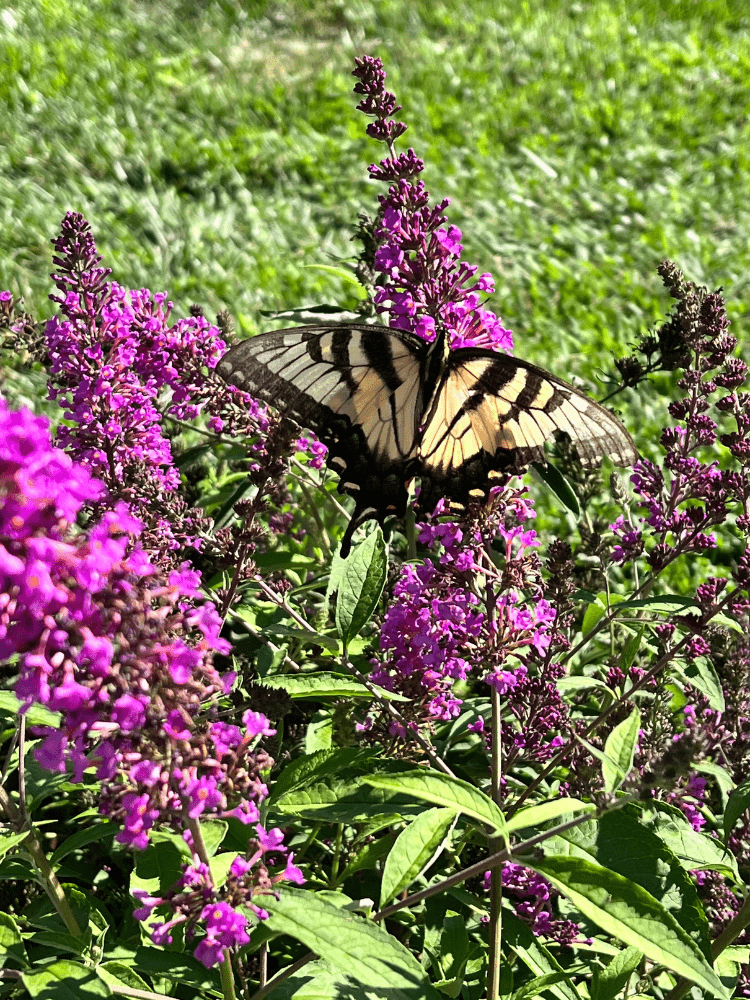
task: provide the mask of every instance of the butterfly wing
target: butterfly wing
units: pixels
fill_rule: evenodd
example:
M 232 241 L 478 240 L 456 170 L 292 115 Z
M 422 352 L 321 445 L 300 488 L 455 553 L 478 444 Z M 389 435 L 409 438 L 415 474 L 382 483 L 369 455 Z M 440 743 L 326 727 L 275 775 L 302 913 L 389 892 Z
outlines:
M 569 435 L 584 467 L 595 467 L 606 454 L 618 465 L 632 465 L 637 455 L 631 436 L 608 410 L 555 376 L 519 359 L 476 348 L 465 348 L 454 351 L 429 406 L 418 451 L 422 484 L 419 499 L 420 509 L 431 512 L 439 499 L 446 496 L 458 509 L 470 502 L 486 502 L 489 489 L 507 474 L 524 470 L 531 462 L 544 461 L 544 444 L 560 432 Z
M 404 514 L 408 497 L 405 483 L 413 474 L 415 447 L 423 404 L 422 370 L 427 344 L 415 337 L 382 326 L 348 325 L 331 327 L 304 327 L 270 332 L 251 338 L 230 349 L 217 366 L 218 373 L 227 381 L 279 410 L 303 427 L 314 431 L 329 450 L 326 464 L 340 475 L 339 491 L 355 497 L 356 507 L 341 548 L 345 556 L 354 528 L 371 517 L 381 521 L 388 514 Z

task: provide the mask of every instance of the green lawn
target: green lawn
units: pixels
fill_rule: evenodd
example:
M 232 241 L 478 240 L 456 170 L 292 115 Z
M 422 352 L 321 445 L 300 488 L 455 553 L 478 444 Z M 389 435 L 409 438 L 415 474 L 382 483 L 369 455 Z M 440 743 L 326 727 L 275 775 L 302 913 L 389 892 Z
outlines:
M 588 378 L 663 314 L 669 304 L 654 270 L 661 257 L 673 257 L 694 280 L 725 288 L 737 333 L 743 330 L 750 271 L 750 146 L 747 81 L 750 76 L 750 18 L 730 2 L 675 2 L 507 3 L 360 2 L 266 3 L 210 3 L 19 0 L 0 15 L 0 286 L 25 296 L 31 311 L 46 313 L 52 238 L 66 209 L 82 212 L 93 225 L 101 251 L 120 283 L 168 290 L 182 314 L 196 300 L 210 312 L 227 308 L 249 332 L 263 325 L 259 312 L 321 302 L 352 302 L 352 289 L 323 266 L 353 254 L 350 236 L 358 211 L 374 211 L 379 186 L 366 180 L 366 165 L 385 151 L 364 136 L 365 117 L 354 111 L 350 72 L 355 54 L 381 55 L 410 127 L 405 139 L 426 161 L 425 182 L 436 197 L 451 197 L 450 219 L 464 231 L 467 258 L 497 277 L 496 310 L 516 332 L 518 354 Z

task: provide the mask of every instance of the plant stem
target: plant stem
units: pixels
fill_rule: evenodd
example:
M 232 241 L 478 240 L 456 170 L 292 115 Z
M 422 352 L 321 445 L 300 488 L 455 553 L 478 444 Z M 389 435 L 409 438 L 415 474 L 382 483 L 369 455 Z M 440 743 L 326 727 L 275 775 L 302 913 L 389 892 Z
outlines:
M 20 844 L 21 849 L 28 855 L 38 874 L 40 882 L 68 931 L 74 937 L 81 937 L 82 933 L 67 897 L 48 860 L 25 808 L 25 783 L 23 765 L 25 746 L 23 737 L 24 725 L 19 728 L 21 736 L 19 744 L 19 759 L 21 763 L 19 768 L 22 808 L 17 807 L 4 788 L 0 785 L 0 814 L 4 814 L 15 831 L 20 832 L 28 830 L 27 836 Z
M 228 949 L 224 948 L 223 955 L 219 968 L 224 1000 L 236 1000 L 235 984 L 231 961 Z M 193 842 L 192 849 L 204 865 L 210 869 L 210 860 L 202 833 L 199 821 L 195 819 L 189 819 L 187 823 Z
M 502 864 L 491 869 L 490 882 L 489 960 L 487 990 L 487 1000 L 496 1000 L 499 995 L 501 954 L 502 954 Z M 500 695 L 495 686 L 491 686 L 492 718 L 491 790 L 493 800 L 500 808 L 502 799 L 501 788 L 502 742 Z M 497 838 L 490 838 L 489 843 L 490 854 L 496 854 L 501 847 L 501 841 Z

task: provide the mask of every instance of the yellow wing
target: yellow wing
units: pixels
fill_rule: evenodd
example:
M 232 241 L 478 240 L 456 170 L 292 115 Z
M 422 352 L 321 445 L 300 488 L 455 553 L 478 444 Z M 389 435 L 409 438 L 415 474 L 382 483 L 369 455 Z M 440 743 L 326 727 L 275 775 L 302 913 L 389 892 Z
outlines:
M 413 476 L 418 430 L 423 407 L 422 364 L 429 346 L 419 338 L 384 327 L 361 325 L 306 327 L 269 332 L 245 341 L 228 351 L 216 368 L 226 381 L 271 405 L 305 428 L 312 429 L 329 449 L 328 465 L 340 475 L 339 490 L 355 497 L 356 507 L 342 547 L 343 555 L 355 528 L 370 517 L 382 521 L 387 514 L 404 514 L 408 496 L 405 483 Z
M 471 502 L 486 502 L 490 488 L 509 473 L 520 472 L 534 461 L 544 461 L 544 444 L 560 433 L 569 435 L 585 468 L 596 466 L 606 454 L 618 465 L 631 465 L 638 455 L 628 432 L 609 411 L 559 378 L 519 359 L 475 348 L 465 348 L 451 353 L 447 367 L 429 405 L 418 450 L 421 485 L 419 508 L 430 512 L 441 497 L 446 497 L 455 509 Z

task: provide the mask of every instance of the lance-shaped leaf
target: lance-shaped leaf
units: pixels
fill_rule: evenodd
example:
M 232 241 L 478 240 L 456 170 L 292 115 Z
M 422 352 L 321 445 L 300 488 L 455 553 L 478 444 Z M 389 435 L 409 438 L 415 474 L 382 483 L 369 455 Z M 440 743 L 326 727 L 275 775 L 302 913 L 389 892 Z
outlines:
M 506 827 L 503 813 L 492 799 L 467 782 L 433 771 L 418 770 L 388 774 L 373 775 L 364 779 L 365 783 L 392 793 L 399 793 L 409 796 L 460 812 L 477 820 L 502 836 L 506 835 Z
M 509 833 L 534 826 L 538 826 L 563 816 L 583 812 L 596 812 L 596 806 L 592 803 L 586 803 L 578 799 L 562 797 L 527 807 L 514 814 L 507 822 L 507 832 Z
M 540 861 L 524 858 L 523 863 L 542 874 L 589 919 L 606 932 L 639 950 L 648 958 L 707 990 L 710 994 L 728 1000 L 730 995 L 696 944 L 664 906 L 636 883 L 592 862 L 567 856 L 551 856 Z
M 432 988 L 423 968 L 409 950 L 380 926 L 348 910 L 339 908 L 316 893 L 285 886 L 278 899 L 273 896 L 263 897 L 263 907 L 271 914 L 266 924 L 271 931 L 290 935 L 330 963 L 335 968 L 364 986 L 388 991 L 389 997 L 413 1000 L 438 1000 L 440 995 Z
M 400 833 L 388 854 L 384 867 L 381 888 L 380 907 L 384 905 L 412 883 L 416 877 L 432 863 L 443 848 L 456 815 L 455 809 L 433 808 L 422 812 Z
M 635 708 L 630 716 L 617 725 L 607 739 L 604 750 L 605 756 L 602 762 L 602 772 L 606 791 L 612 792 L 619 788 L 625 778 L 632 768 L 635 750 L 639 734 L 641 719 L 639 710 Z
M 336 605 L 336 625 L 344 647 L 356 636 L 370 618 L 381 596 L 387 573 L 387 557 L 382 532 L 379 527 L 359 545 L 353 549 L 338 576 L 338 593 Z
M 727 837 L 740 817 L 750 806 L 750 780 L 748 780 L 734 790 L 729 797 L 723 820 L 724 832 L 725 837 Z

